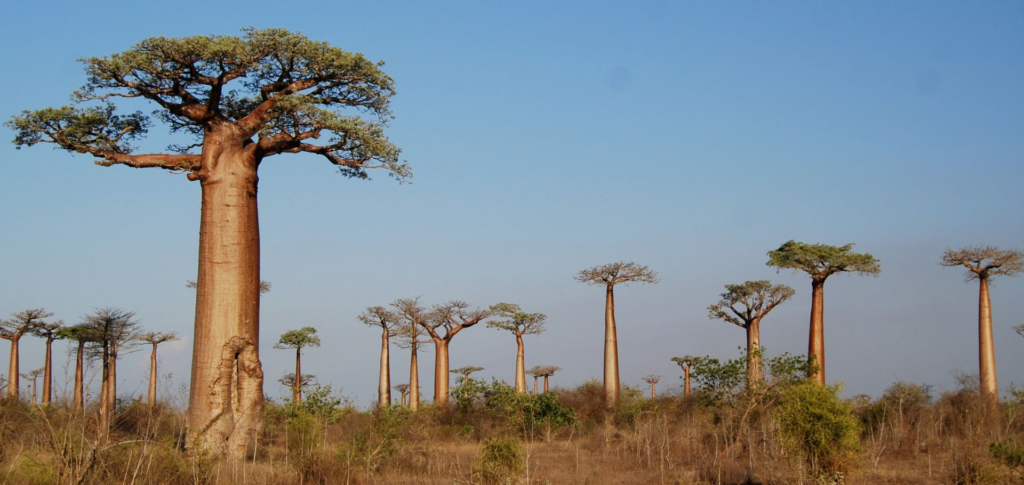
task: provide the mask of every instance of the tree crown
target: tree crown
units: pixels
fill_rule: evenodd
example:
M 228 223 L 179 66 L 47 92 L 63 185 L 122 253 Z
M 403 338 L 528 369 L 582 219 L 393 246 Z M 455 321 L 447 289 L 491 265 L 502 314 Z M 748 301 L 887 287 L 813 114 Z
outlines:
M 939 264 L 948 267 L 964 266 L 966 269 L 966 280 L 986 279 L 992 276 L 1015 276 L 1024 270 L 1024 253 L 1018 250 L 1004 250 L 990 246 L 971 246 L 955 249 L 947 249 L 944 254 Z
M 384 329 L 390 329 L 397 325 L 400 320 L 399 314 L 388 310 L 382 306 L 368 307 L 364 313 L 360 314 L 357 318 L 363 323 L 370 326 L 380 327 Z
M 766 315 L 775 307 L 793 296 L 795 292 L 792 288 L 785 285 L 772 285 L 770 281 L 764 280 L 748 281 L 739 285 L 724 285 L 727 291 L 721 294 L 721 299 L 718 303 L 708 306 L 709 318 L 722 320 L 743 327 L 750 325 L 754 320 L 762 318 Z
M 643 265 L 639 265 L 633 262 L 620 262 L 613 263 L 597 266 L 582 270 L 574 277 L 575 280 L 592 285 L 604 285 L 610 288 L 618 284 L 634 282 L 655 284 L 659 282 L 659 278 L 656 272 Z
M 45 323 L 44 319 L 49 318 L 54 313 L 47 312 L 42 308 L 29 309 L 19 312 L 13 313 L 11 319 L 0 321 L 0 338 L 8 340 L 15 340 L 19 339 L 26 333 L 32 331 Z
M 503 320 L 492 320 L 487 323 L 488 328 L 495 328 L 510 331 L 518 336 L 539 334 L 543 332 L 547 316 L 542 313 L 531 313 L 523 312 L 519 305 L 510 303 L 499 303 L 489 307 L 491 314 Z
M 295 388 L 295 373 L 288 373 L 278 380 L 279 383 L 289 388 Z M 301 388 L 305 388 L 309 387 L 315 383 L 315 375 L 309 374 L 302 374 L 299 386 Z
M 419 297 L 415 298 L 399 299 L 394 301 L 391 305 L 394 309 L 399 319 L 400 324 L 395 333 L 396 343 L 400 348 L 406 348 L 419 347 L 419 345 L 428 342 L 425 338 L 425 331 L 424 329 L 430 315 L 428 311 L 419 304 Z
M 450 370 L 450 373 L 463 375 L 467 377 L 471 374 L 477 372 L 484 370 L 484 367 L 470 366 L 466 366 Z
M 278 343 L 273 347 L 276 349 L 290 349 L 292 348 L 300 350 L 305 347 L 319 347 L 321 343 L 315 328 L 311 327 L 304 327 L 300 329 L 288 331 L 281 335 Z
M 255 160 L 282 153 L 309 153 L 322 156 L 348 177 L 367 178 L 367 168 L 384 168 L 400 181 L 412 176 L 409 167 L 398 158 L 401 151 L 384 137 L 383 128 L 390 118 L 390 97 L 395 93 L 393 79 L 380 69 L 382 63 L 373 63 L 360 54 L 348 52 L 283 29 L 244 29 L 242 36 L 197 36 L 181 38 L 147 38 L 128 50 L 108 56 L 82 59 L 88 82 L 73 94 L 75 105 L 24 112 L 5 123 L 17 132 L 14 142 L 18 147 L 50 142 L 66 150 L 95 156 L 99 165 L 122 164 L 138 168 L 153 167 L 188 173 L 191 180 L 204 178 L 204 161 L 198 152 L 206 133 L 227 129 L 244 140 L 256 137 L 248 148 Z M 154 121 L 141 112 L 118 114 L 112 100 L 118 98 L 142 98 L 159 106 L 153 116 L 172 130 L 192 138 L 186 144 L 170 146 L 167 154 L 135 155 L 133 142 L 144 137 Z M 325 144 L 312 144 L 308 141 L 325 138 Z M 344 115 L 340 109 L 354 110 L 356 115 Z
M 806 272 L 816 281 L 823 281 L 830 275 L 841 272 L 850 272 L 875 275 L 880 273 L 879 261 L 868 253 L 852 253 L 853 243 L 842 246 L 833 246 L 821 244 L 808 244 L 791 240 L 781 245 L 778 249 L 768 252 L 769 259 L 766 264 L 781 269 L 792 269 Z
M 468 303 L 456 300 L 452 300 L 444 304 L 434 305 L 422 325 L 433 340 L 440 341 L 449 341 L 464 328 L 468 328 L 491 316 L 491 311 L 483 309 L 471 309 Z M 444 336 L 438 333 L 443 328 Z
M 143 332 L 138 337 L 139 341 L 148 343 L 155 345 L 166 342 L 180 340 L 176 332 Z
M 660 375 L 649 375 L 642 378 L 642 379 L 649 384 L 655 384 L 660 381 L 660 380 L 662 376 Z
M 682 367 L 688 367 L 694 364 L 704 358 L 699 356 L 686 355 L 681 357 L 674 357 L 670 360 Z
M 139 343 L 138 337 L 141 331 L 141 322 L 135 318 L 135 313 L 112 307 L 107 307 L 96 310 L 93 314 L 83 317 L 81 325 L 85 327 L 85 331 L 88 335 L 86 343 L 91 344 L 86 348 L 91 359 L 100 359 L 104 357 L 104 351 L 114 358 L 125 352 L 136 350 Z

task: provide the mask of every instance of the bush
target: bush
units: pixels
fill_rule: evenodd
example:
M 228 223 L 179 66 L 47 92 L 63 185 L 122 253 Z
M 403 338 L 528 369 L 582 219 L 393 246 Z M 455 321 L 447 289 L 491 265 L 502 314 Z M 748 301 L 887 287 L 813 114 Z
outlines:
M 788 389 L 781 395 L 776 412 L 782 427 L 785 447 L 804 459 L 811 476 L 819 478 L 846 472 L 855 460 L 855 454 L 859 449 L 859 426 L 850 404 L 839 399 L 839 386 L 822 387 L 811 382 L 804 382 Z
M 487 484 L 510 484 L 515 482 L 517 477 L 525 470 L 525 459 L 520 440 L 511 436 L 492 438 L 485 443 L 481 454 L 476 464 L 476 470 L 481 482 Z

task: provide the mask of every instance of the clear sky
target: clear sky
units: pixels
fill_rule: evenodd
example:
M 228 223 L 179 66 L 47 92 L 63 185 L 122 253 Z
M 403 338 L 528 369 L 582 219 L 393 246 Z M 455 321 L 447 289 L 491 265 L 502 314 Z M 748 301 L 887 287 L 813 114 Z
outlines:
M 572 280 L 580 269 L 617 260 L 637 261 L 661 273 L 661 284 L 620 287 L 616 293 L 623 383 L 640 386 L 646 374 L 664 374 L 663 389 L 678 387 L 680 371 L 668 359 L 686 353 L 731 358 L 745 342 L 742 329 L 706 317 L 725 285 L 763 278 L 791 285 L 798 293 L 764 320 L 761 339 L 769 354 L 806 351 L 810 278 L 766 267 L 766 252 L 790 239 L 839 245 L 852 242 L 882 261 L 879 278 L 837 275 L 825 284 L 827 380 L 845 382 L 844 394 L 879 394 L 896 379 L 954 389 L 953 372 L 977 373 L 977 283 L 965 283 L 962 271 L 937 265 L 944 248 L 978 244 L 1024 249 L 1024 2 L 357 2 L 282 3 L 278 2 L 52 2 L 9 2 L 0 21 L 0 49 L 7 67 L 0 76 L 0 117 L 63 103 L 85 81 L 78 58 L 121 52 L 147 36 L 238 35 L 240 27 L 283 27 L 381 61 L 398 86 L 389 134 L 414 169 L 413 185 L 399 185 L 381 172 L 370 182 L 344 179 L 322 160 L 284 155 L 264 162 L 259 173 L 263 276 L 274 288 L 262 301 L 262 357 L 269 396 L 285 394 L 276 381 L 291 369 L 293 352 L 271 349 L 281 332 L 305 326 L 317 327 L 324 346 L 305 353 L 303 369 L 366 405 L 375 398 L 380 333 L 355 319 L 364 308 L 418 295 L 426 305 L 457 298 L 482 307 L 505 300 L 550 317 L 546 334 L 526 338 L 527 365 L 560 365 L 554 384 L 571 386 L 602 375 L 603 291 Z M 71 324 L 100 306 L 133 309 L 148 329 L 183 333 L 185 340 L 162 348 L 162 370 L 174 374 L 174 387 L 187 380 L 195 293 L 184 284 L 196 275 L 200 186 L 166 171 L 95 167 L 89 158 L 39 146 L 19 151 L 0 143 L 0 316 L 41 305 Z M 993 280 L 992 297 L 1000 387 L 1024 384 L 1024 340 L 1011 329 L 1024 321 L 1024 278 Z M 481 376 L 513 381 L 515 342 L 512 334 L 479 326 L 458 334 L 451 346 L 451 364 L 483 366 Z M 124 392 L 143 392 L 149 357 L 139 353 L 126 356 L 118 370 Z M 22 370 L 42 366 L 42 340 L 24 340 Z M 407 382 L 408 355 L 393 349 L 393 383 Z M 428 400 L 432 395 L 432 351 L 421 357 L 421 385 Z M 161 151 L 172 139 L 157 127 L 141 151 Z

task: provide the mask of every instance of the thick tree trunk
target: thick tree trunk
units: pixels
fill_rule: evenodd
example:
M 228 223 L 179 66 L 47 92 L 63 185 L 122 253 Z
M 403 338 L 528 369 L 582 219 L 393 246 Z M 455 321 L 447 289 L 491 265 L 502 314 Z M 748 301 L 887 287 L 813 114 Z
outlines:
M 535 395 L 538 394 L 538 376 L 534 376 L 534 381 L 533 392 Z
M 545 394 L 548 393 L 549 389 L 549 376 L 545 375 L 544 378 L 544 392 Z
M 201 171 L 197 175 L 202 185 L 202 201 L 196 298 L 196 311 L 189 414 L 190 447 L 219 456 L 226 453 L 235 458 L 242 458 L 261 430 L 263 409 L 263 374 L 258 354 L 259 338 L 260 260 L 257 200 L 257 160 L 243 148 L 247 141 L 219 125 L 220 132 L 208 129 L 204 135 Z
M 84 342 L 79 341 L 76 354 L 75 379 L 73 399 L 73 403 L 74 407 L 80 410 L 84 408 Z
M 605 332 L 604 361 L 604 375 L 605 403 L 607 407 L 614 407 L 619 401 L 620 394 L 617 340 L 614 311 L 614 304 L 613 287 L 609 284 L 606 291 Z
M 987 278 L 979 278 L 980 287 L 979 294 L 979 371 L 980 391 L 983 401 L 989 410 L 995 410 L 998 406 L 998 389 L 996 369 L 989 289 Z
M 761 364 L 760 342 L 759 329 L 760 319 L 754 319 L 746 326 L 748 367 L 747 372 L 747 383 L 748 387 L 752 388 L 763 379 Z
M 411 349 L 409 394 L 409 407 L 411 411 L 417 411 L 419 403 L 418 361 L 417 350 L 417 344 L 413 342 Z M 415 332 L 412 337 L 415 338 Z
M 45 355 L 42 397 L 42 404 L 50 404 L 52 397 L 52 347 L 53 339 L 47 338 L 46 342 Z
M 446 405 L 448 401 L 449 383 L 449 341 L 441 339 L 434 341 L 436 350 L 435 360 L 434 405 L 439 406 Z
M 688 396 L 691 394 L 690 375 L 690 366 L 688 365 L 684 367 L 684 396 Z
M 109 387 L 110 379 L 110 356 L 106 343 L 103 343 L 104 348 L 102 352 L 101 375 L 101 385 L 99 415 L 99 432 L 101 436 L 106 436 L 109 426 L 110 419 L 109 412 L 110 391 Z
M 526 393 L 525 368 L 525 355 L 522 335 L 516 335 L 517 349 L 517 353 L 515 377 L 515 387 L 517 392 L 522 393 Z
M 823 322 L 824 305 L 823 290 L 824 280 L 813 279 L 812 282 L 812 302 L 810 319 L 809 340 L 809 346 L 808 355 L 814 358 L 815 371 L 808 376 L 814 380 L 818 385 L 825 386 L 825 352 Z
M 148 393 L 148 399 L 147 401 L 148 405 L 153 406 L 156 404 L 156 393 L 157 369 L 157 344 L 152 344 L 152 349 L 150 359 L 151 363 Z
M 390 365 L 389 352 L 389 332 L 387 328 L 383 326 L 380 367 L 379 386 L 378 406 L 382 406 L 386 407 L 391 406 Z
M 656 383 L 651 382 L 651 399 L 656 399 Z
M 116 396 L 117 384 L 116 377 L 117 353 L 111 353 L 109 369 L 108 400 L 108 423 L 112 424 L 113 420 L 116 415 Z
M 9 369 L 8 378 L 8 396 L 16 400 L 19 398 L 20 379 L 19 358 L 19 337 L 14 337 L 10 339 L 11 344 Z
M 302 399 L 301 392 L 302 379 L 301 368 L 301 347 L 296 347 L 296 359 L 295 378 L 293 382 L 293 395 L 292 399 L 294 404 L 299 405 Z

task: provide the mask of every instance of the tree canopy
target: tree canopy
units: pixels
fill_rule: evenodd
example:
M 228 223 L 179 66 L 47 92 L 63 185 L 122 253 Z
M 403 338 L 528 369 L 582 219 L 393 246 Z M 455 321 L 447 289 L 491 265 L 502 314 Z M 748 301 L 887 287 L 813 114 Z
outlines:
M 273 347 L 276 349 L 285 349 L 294 348 L 300 350 L 306 347 L 319 347 L 321 343 L 315 328 L 311 327 L 304 327 L 300 329 L 288 331 L 281 335 L 279 342 Z
M 875 275 L 880 273 L 879 261 L 869 253 L 852 253 L 853 243 L 842 246 L 835 246 L 820 244 L 808 244 L 791 240 L 781 245 L 778 249 L 768 252 L 769 260 L 766 264 L 781 269 L 792 269 L 806 272 L 815 280 L 823 280 L 833 274 L 841 272 L 852 272 Z
M 521 308 L 518 304 L 506 303 L 500 303 L 490 306 L 490 311 L 494 317 L 503 318 L 500 320 L 492 320 L 487 323 L 488 328 L 495 328 L 510 331 L 518 336 L 539 334 L 543 332 L 547 316 L 542 313 L 533 313 L 523 312 Z
M 577 281 L 593 285 L 604 285 L 611 287 L 621 283 L 639 282 L 644 283 L 658 283 L 659 279 L 657 273 L 646 266 L 637 264 L 633 262 L 620 262 L 613 263 L 597 266 L 582 270 L 574 277 Z
M 763 317 L 775 307 L 793 296 L 795 292 L 791 287 L 784 285 L 773 285 L 770 281 L 764 280 L 750 281 L 737 285 L 724 285 L 727 291 L 721 294 L 721 299 L 718 303 L 708 306 L 709 318 L 723 320 L 741 327 L 745 327 L 755 319 Z M 736 306 L 742 304 L 742 309 Z
M 1003 275 L 1008 276 L 1014 276 L 1024 270 L 1024 253 L 1018 250 L 1004 250 L 990 246 L 971 246 L 955 249 L 947 249 L 942 258 L 940 265 L 948 267 L 965 266 L 966 270 L 966 280 L 986 279 L 991 276 Z
M 324 157 L 348 177 L 368 178 L 366 169 L 384 168 L 400 181 L 412 176 L 408 165 L 399 160 L 400 150 L 388 141 L 382 130 L 390 118 L 389 98 L 395 93 L 393 79 L 361 54 L 351 53 L 282 29 L 245 29 L 242 36 L 197 36 L 181 38 L 153 37 L 142 41 L 126 51 L 108 56 L 83 59 L 88 82 L 73 94 L 74 105 L 23 112 L 5 123 L 17 132 L 14 142 L 18 147 L 50 142 L 68 151 L 93 155 L 103 167 L 118 164 L 139 168 L 152 167 L 187 173 L 191 181 L 206 177 L 205 164 L 215 162 L 198 152 L 209 132 L 227 129 L 243 139 L 257 138 L 244 148 L 256 162 L 268 156 L 286 153 L 308 153 Z M 167 153 L 137 154 L 133 143 L 145 137 L 155 119 L 166 125 L 171 132 L 186 135 L 186 142 L 168 147 Z M 118 98 L 141 98 L 159 106 L 151 117 L 139 112 L 119 114 L 113 101 Z M 342 114 L 343 107 L 355 110 L 355 114 Z

